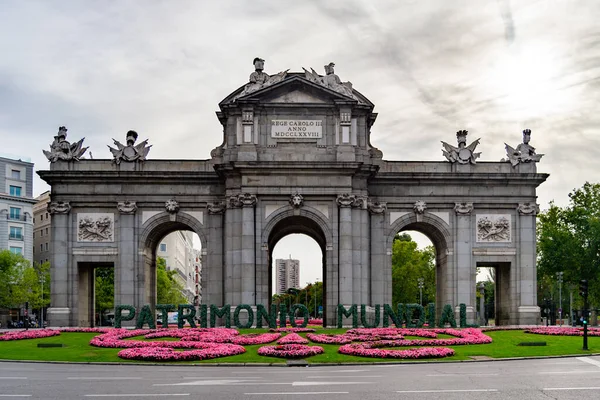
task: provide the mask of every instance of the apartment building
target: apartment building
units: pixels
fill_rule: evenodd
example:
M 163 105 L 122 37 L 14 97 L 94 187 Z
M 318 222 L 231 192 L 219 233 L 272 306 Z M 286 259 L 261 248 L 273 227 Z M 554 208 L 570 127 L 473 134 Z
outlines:
M 276 259 L 275 262 L 276 284 L 276 293 L 281 294 L 286 293 L 287 289 L 291 288 L 295 288 L 299 289 L 300 274 L 300 264 L 299 260 L 291 259 L 291 254 L 289 259 Z
M 36 202 L 33 207 L 33 259 L 35 263 L 41 264 L 49 261 L 52 243 L 51 238 L 51 216 L 46 209 L 50 201 L 50 191 L 46 191 L 36 198 Z

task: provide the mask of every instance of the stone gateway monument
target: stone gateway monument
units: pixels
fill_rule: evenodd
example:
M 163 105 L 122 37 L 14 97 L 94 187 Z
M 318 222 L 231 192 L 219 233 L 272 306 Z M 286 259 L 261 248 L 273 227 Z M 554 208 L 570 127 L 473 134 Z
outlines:
M 475 150 L 480 139 L 467 146 L 467 131 L 457 132 L 457 146 L 442 142 L 440 161 L 384 161 L 382 152 L 371 144 L 370 135 L 377 116 L 373 103 L 334 73 L 334 63 L 327 64 L 323 76 L 312 69 L 301 72 L 284 71 L 271 75 L 264 71 L 264 60 L 256 57 L 250 80 L 220 102 L 217 116 L 223 127 L 223 143 L 212 151 L 209 160 L 149 160 L 148 140 L 136 145 L 137 132 L 128 131 L 125 145 L 115 140 L 106 159 L 84 159 L 82 140 L 73 145 L 65 141 L 64 126 L 46 154 L 51 168 L 38 173 L 51 187 L 52 241 L 52 297 L 48 315 L 51 326 L 94 326 L 93 269 L 109 266 L 115 271 L 115 303 L 139 307 L 156 304 L 156 253 L 159 242 L 166 234 L 178 230 L 191 230 L 199 235 L 202 248 L 202 304 L 226 305 L 270 305 L 273 268 L 272 251 L 279 240 L 291 233 L 307 234 L 320 245 L 322 256 L 324 292 L 322 301 L 326 326 L 336 325 L 336 305 L 365 304 L 370 307 L 392 303 L 391 255 L 394 236 L 404 230 L 418 230 L 430 238 L 436 249 L 436 307 L 439 312 L 446 303 L 454 306 L 458 317 L 459 304 L 466 304 L 468 322 L 475 322 L 477 266 L 496 268 L 496 324 L 537 324 L 539 320 L 536 290 L 536 189 L 549 175 L 536 173 L 536 164 L 541 158 L 529 144 L 531 132 L 527 131 L 523 145 L 507 148 L 507 160 L 486 163 Z

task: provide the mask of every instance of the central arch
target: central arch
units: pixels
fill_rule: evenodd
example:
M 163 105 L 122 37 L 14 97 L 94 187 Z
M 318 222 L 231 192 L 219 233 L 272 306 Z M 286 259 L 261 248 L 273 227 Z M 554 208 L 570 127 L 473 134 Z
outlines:
M 332 268 L 331 251 L 327 250 L 331 248 L 332 238 L 331 229 L 317 210 L 312 210 L 308 206 L 299 211 L 298 209 L 289 209 L 278 213 L 268 220 L 263 231 L 263 249 L 266 250 L 264 262 L 260 263 L 265 269 L 261 275 L 267 280 L 260 286 L 266 288 L 259 295 L 260 301 L 264 304 L 271 304 L 273 264 L 273 251 L 276 245 L 281 239 L 290 234 L 304 234 L 315 240 L 321 250 L 322 254 L 323 296 L 322 302 L 323 306 L 323 318 L 326 322 L 328 305 L 337 300 L 337 296 L 334 296 L 332 287 L 333 275 Z

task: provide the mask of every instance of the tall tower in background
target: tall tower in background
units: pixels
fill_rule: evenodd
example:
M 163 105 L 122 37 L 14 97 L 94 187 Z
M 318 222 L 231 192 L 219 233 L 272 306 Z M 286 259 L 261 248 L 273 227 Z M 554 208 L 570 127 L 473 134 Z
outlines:
M 300 279 L 299 274 L 300 264 L 299 260 L 291 259 L 291 254 L 289 259 L 276 259 L 275 263 L 276 275 L 276 294 L 285 294 L 288 288 L 295 288 L 299 289 L 299 281 Z

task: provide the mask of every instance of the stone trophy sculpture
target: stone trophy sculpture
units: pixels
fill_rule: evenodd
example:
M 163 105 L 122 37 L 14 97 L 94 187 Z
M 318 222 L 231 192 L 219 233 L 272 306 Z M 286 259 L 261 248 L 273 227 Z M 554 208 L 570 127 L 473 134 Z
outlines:
M 249 83 L 245 86 L 244 90 L 240 93 L 238 97 L 241 97 L 256 91 L 263 88 L 274 84 L 281 81 L 286 77 L 288 70 L 282 71 L 274 75 L 270 75 L 264 72 L 264 66 L 265 60 L 261 58 L 257 57 L 253 59 L 253 64 L 256 70 L 250 74 L 249 79 Z
M 466 138 L 469 131 L 461 130 L 456 133 L 458 143 L 458 147 L 453 146 L 443 141 L 441 142 L 444 148 L 442 151 L 447 160 L 453 163 L 457 162 L 460 164 L 476 164 L 476 159 L 480 157 L 481 152 L 475 153 L 476 146 L 480 143 L 480 139 L 477 139 L 468 146 L 466 146 Z
M 77 142 L 72 144 L 66 140 L 67 132 L 67 128 L 61 125 L 56 136 L 54 136 L 54 140 L 50 147 L 50 151 L 42 150 L 50 162 L 55 162 L 59 160 L 66 161 L 79 161 L 80 159 L 88 148 L 89 147 L 83 147 L 83 142 L 85 138 L 83 138 Z
M 314 82 L 349 97 L 355 98 L 353 91 L 351 82 L 342 82 L 338 75 L 335 74 L 334 70 L 335 64 L 332 62 L 324 66 L 325 71 L 326 75 L 324 76 L 319 75 L 312 67 L 310 72 L 304 68 L 303 69 L 305 73 L 305 78 L 312 82 Z
M 536 154 L 535 148 L 529 144 L 531 136 L 531 130 L 526 128 L 523 132 L 523 143 L 519 144 L 516 149 L 505 143 L 505 146 L 507 154 L 507 160 L 511 163 L 513 167 L 520 163 L 537 162 L 542 158 L 544 154 Z
M 139 161 L 145 161 L 149 151 L 152 146 L 147 146 L 148 141 L 147 139 L 137 145 L 134 144 L 138 136 L 137 132 L 131 130 L 127 132 L 126 139 L 126 145 L 121 144 L 118 140 L 113 139 L 114 143 L 117 147 L 116 149 L 110 146 L 108 146 L 114 157 L 113 161 L 118 165 L 122 161 L 130 162 Z

